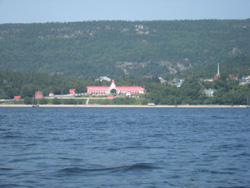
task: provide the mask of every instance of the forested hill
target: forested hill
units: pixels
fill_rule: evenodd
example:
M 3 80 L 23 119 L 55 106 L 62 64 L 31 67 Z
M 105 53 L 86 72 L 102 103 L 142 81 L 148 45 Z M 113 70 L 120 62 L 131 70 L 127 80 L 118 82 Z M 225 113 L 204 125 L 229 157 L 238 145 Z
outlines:
M 181 72 L 198 67 L 207 67 L 217 63 L 226 64 L 229 59 L 235 56 L 250 56 L 250 19 L 245 20 L 224 20 L 170 21 L 142 21 L 138 22 L 116 21 L 93 21 L 83 22 L 61 23 L 27 24 L 0 24 L 0 70 L 5 70 L 54 74 L 79 76 L 86 77 L 95 77 L 104 75 L 114 77 L 121 76 L 127 74 L 136 76 L 157 75 L 172 73 Z

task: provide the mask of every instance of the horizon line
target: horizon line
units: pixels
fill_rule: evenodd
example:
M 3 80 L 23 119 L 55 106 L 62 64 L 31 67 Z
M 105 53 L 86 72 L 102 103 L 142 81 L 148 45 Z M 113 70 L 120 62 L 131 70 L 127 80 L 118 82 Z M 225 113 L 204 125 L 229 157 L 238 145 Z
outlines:
M 217 21 L 215 20 L 222 21 L 226 21 L 243 20 L 249 20 L 250 18 L 250 17 L 248 18 L 231 18 L 225 19 L 215 18 L 211 18 L 193 19 L 159 19 L 153 20 L 155 19 L 149 20 L 125 20 L 121 19 L 107 20 L 102 19 L 98 20 L 91 20 L 73 21 L 55 21 L 37 22 L 0 22 L 0 25 L 7 24 L 39 24 L 56 23 L 67 23 L 84 22 L 112 22 L 116 21 L 127 22 L 145 22 L 162 21 L 207 21 L 212 20 Z

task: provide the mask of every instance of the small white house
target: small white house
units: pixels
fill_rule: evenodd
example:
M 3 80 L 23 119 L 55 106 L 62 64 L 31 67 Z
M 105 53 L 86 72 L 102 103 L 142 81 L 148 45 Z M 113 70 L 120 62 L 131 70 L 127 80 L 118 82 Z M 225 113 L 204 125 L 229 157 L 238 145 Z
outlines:
M 49 97 L 54 97 L 56 95 L 53 93 L 49 93 Z
M 204 92 L 207 97 L 214 97 L 214 93 L 217 91 L 214 89 L 205 89 Z
M 244 77 L 240 80 L 239 85 L 245 85 L 250 83 L 250 76 L 246 77 Z
M 185 79 L 174 78 L 172 81 L 172 85 L 173 84 L 177 87 L 181 87 L 181 86 L 185 80 Z

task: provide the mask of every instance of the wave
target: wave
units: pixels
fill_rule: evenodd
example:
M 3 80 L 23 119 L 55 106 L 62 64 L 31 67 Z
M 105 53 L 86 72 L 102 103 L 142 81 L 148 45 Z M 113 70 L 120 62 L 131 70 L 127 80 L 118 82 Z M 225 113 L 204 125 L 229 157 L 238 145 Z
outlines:
M 4 135 L 3 134 L 3 138 L 8 139 L 16 139 L 19 138 L 17 139 L 24 138 L 26 137 L 20 135 L 10 134 L 6 133 L 8 134 Z
M 0 168 L 0 171 L 8 171 L 13 170 L 15 169 L 9 168 Z
M 250 154 L 246 152 L 243 152 L 233 155 L 233 157 L 249 157 L 250 155 Z
M 34 160 L 38 160 L 45 159 L 45 157 L 41 156 L 27 157 L 25 157 L 32 154 L 24 154 L 24 157 L 20 157 L 19 155 L 19 158 L 16 158 L 10 161 L 10 163 L 16 163 L 29 161 Z
M 123 166 L 114 167 L 104 168 L 81 168 L 77 167 L 69 168 L 64 168 L 58 171 L 65 174 L 65 173 L 69 175 L 72 174 L 72 175 L 76 174 L 87 173 L 96 173 L 94 172 L 101 173 L 99 172 L 106 173 L 113 173 L 126 172 L 131 171 L 146 170 L 150 170 L 160 168 L 153 165 L 154 164 L 146 163 L 137 163 L 135 164 Z
M 114 151 L 125 150 L 129 149 L 127 150 L 132 149 L 163 149 L 166 147 L 162 146 L 142 146 L 138 145 L 140 146 L 128 146 L 119 148 L 117 147 L 118 148 L 112 147 L 114 148 L 108 148 L 107 151 Z
M 8 184 L 0 184 L 0 187 L 3 188 L 11 188 L 14 187 L 12 188 L 20 187 L 21 187 L 21 186 L 17 184 L 13 184 L 12 183 Z
M 72 142 L 78 140 L 74 138 L 68 138 L 62 141 L 65 142 Z
M 236 173 L 229 171 L 215 171 L 213 170 L 209 172 L 212 174 L 225 174 L 232 175 Z
M 226 117 L 214 115 L 212 115 L 211 118 L 214 119 L 226 119 Z

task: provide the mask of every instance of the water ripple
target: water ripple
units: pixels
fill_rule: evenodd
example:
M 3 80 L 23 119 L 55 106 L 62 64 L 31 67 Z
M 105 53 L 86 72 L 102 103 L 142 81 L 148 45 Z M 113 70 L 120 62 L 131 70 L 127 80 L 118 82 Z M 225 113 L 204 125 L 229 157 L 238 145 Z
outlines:
M 82 168 L 76 167 L 68 168 L 64 168 L 60 170 L 59 169 L 59 173 L 67 174 L 68 175 L 72 175 L 84 173 L 98 172 L 109 173 L 113 173 L 124 172 L 135 171 L 142 170 L 142 171 L 146 170 L 150 170 L 160 168 L 153 165 L 154 164 L 144 163 L 135 163 L 137 164 L 122 166 L 115 167 L 103 168 Z

